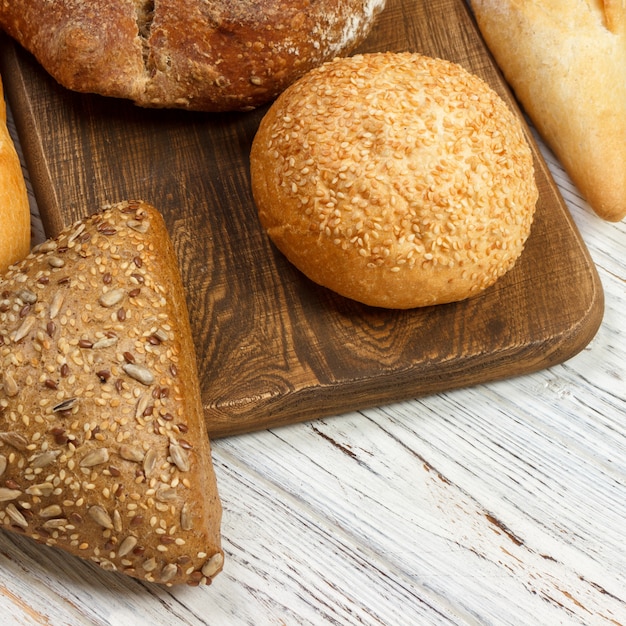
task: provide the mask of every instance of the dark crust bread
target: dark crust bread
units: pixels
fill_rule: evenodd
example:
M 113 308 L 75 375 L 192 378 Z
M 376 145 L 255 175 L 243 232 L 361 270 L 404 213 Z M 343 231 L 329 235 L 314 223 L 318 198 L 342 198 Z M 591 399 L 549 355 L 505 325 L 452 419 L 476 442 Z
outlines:
M 349 52 L 364 39 L 386 0 L 262 0 L 252 3 L 246 0 L 104 0 L 87 2 L 80 0 L 0 0 L 0 26 L 33 54 L 54 78 L 68 89 L 130 99 L 143 107 L 167 107 L 209 111 L 242 110 L 252 108 L 269 101 L 305 72 L 329 59 Z
M 154 208 L 141 202 L 125 202 L 107 209 L 66 229 L 55 239 L 42 244 L 0 280 L 0 526 L 99 564 L 103 568 L 162 584 L 208 584 L 223 566 L 223 553 L 220 547 L 221 511 L 201 403 L 195 357 L 185 300 L 174 252 L 163 219 Z
M 484 81 L 451 62 L 408 53 L 378 53 L 337 59 L 311 71 L 280 95 L 263 119 L 252 145 L 250 160 L 252 189 L 261 222 L 275 244 L 295 266 L 317 283 L 365 304 L 390 308 L 412 308 L 461 300 L 481 292 L 514 266 L 529 235 L 538 196 L 532 154 L 519 119 Z

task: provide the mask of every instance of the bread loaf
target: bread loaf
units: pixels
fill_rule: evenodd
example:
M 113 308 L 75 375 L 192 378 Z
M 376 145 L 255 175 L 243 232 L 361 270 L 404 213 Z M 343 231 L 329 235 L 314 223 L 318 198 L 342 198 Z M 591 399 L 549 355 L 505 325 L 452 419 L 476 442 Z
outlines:
M 272 99 L 298 76 L 329 58 L 346 53 L 363 40 L 386 0 L 260 0 L 253 2 L 238 0 L 96 0 L 89 2 L 74 0 L 0 0 L 0 26 L 33 54 L 56 80 L 70 89 L 130 99 L 143 107 L 172 107 L 209 111 L 239 110 L 257 106 Z
M 626 217 L 626 3 L 606 0 L 545 0 L 541 3 L 521 0 L 471 0 L 478 24 L 486 42 L 519 100 L 542 136 L 558 157 L 575 184 L 597 214 L 607 220 L 618 221 Z
M 1 80 L 0 83 L 0 274 L 12 263 L 21 259 L 27 255 L 30 247 L 30 213 L 27 193 L 20 162 L 6 124 L 6 107 Z
M 338 59 L 310 72 L 280 95 L 263 119 L 253 143 L 250 160 L 252 188 L 262 225 L 284 255 L 310 279 L 347 297 L 370 305 L 392 308 L 409 308 L 461 300 L 486 289 L 515 264 L 529 235 L 538 196 L 531 153 L 519 119 L 484 82 L 453 63 L 409 53 L 379 53 Z
M 93 562 L 103 568 L 162 584 L 208 584 L 223 566 L 223 553 L 220 547 L 220 506 L 203 415 L 194 352 L 184 296 L 174 254 L 163 220 L 155 209 L 141 202 L 125 202 L 111 207 L 66 229 L 56 238 L 38 246 L 0 280 L 0 525 Z

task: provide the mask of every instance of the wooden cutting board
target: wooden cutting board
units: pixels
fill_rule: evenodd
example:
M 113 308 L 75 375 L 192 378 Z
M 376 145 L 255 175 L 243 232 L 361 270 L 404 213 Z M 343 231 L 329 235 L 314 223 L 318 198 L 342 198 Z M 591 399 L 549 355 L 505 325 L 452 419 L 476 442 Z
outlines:
M 531 372 L 562 362 L 580 351 L 596 333 L 603 315 L 603 293 L 594 265 L 534 143 L 540 197 L 536 218 L 526 250 L 514 269 L 483 295 L 461 303 L 408 311 L 378 310 L 349 301 L 309 282 L 276 251 L 260 228 L 249 188 L 249 148 L 265 108 L 248 113 L 216 114 L 143 110 L 123 101 L 69 92 L 56 84 L 24 50 L 5 39 L 2 52 L 4 84 L 12 106 L 37 200 L 48 234 L 110 202 L 137 197 L 149 201 L 163 212 L 175 245 L 187 295 L 200 370 L 202 391 L 209 434 L 221 436 L 296 422 Z M 456 61 L 487 80 L 515 109 L 516 105 L 485 47 L 463 0 L 391 0 L 361 51 L 411 50 Z

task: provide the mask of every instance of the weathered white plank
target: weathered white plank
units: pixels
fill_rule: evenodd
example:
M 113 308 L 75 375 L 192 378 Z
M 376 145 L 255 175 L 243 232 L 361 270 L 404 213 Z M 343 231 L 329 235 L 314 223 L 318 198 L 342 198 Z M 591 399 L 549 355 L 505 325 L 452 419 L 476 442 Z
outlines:
M 248 464 L 256 464 L 282 488 L 298 494 L 314 509 L 325 512 L 329 518 L 393 568 L 405 572 L 411 584 L 427 588 L 461 612 L 477 617 L 480 623 L 558 623 L 563 609 L 579 617 L 574 623 L 589 623 L 589 616 L 626 614 L 623 556 L 607 568 L 602 559 L 621 550 L 619 530 L 624 513 L 624 487 L 597 495 L 593 476 L 587 483 L 569 484 L 569 471 L 579 469 L 576 454 L 519 415 L 515 420 L 495 411 L 479 420 L 462 406 L 466 392 L 448 396 L 447 415 L 426 400 L 419 411 L 413 402 L 367 413 L 370 419 L 357 415 L 310 424 L 308 436 L 299 428 L 276 431 L 277 443 L 264 433 L 253 443 L 251 436 L 236 446 Z M 618 506 L 604 523 L 615 530 L 611 538 L 597 526 L 595 506 Z M 494 431 L 491 418 L 500 419 L 500 427 Z M 309 463 L 301 455 L 316 457 Z M 606 477 L 600 472 L 598 484 Z

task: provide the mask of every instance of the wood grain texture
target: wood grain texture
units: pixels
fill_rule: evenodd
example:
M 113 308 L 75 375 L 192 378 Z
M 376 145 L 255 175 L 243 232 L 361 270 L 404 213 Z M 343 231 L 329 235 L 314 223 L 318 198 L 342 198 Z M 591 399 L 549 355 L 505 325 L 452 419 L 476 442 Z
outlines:
M 219 436 L 289 423 L 535 371 L 571 358 L 593 338 L 603 315 L 603 296 L 594 265 L 536 147 L 537 179 L 541 195 L 536 218 L 526 251 L 513 271 L 480 297 L 457 304 L 411 311 L 387 311 L 369 308 L 342 298 L 307 281 L 271 245 L 259 226 L 249 188 L 248 150 L 264 109 L 247 114 L 200 115 L 175 111 L 143 111 L 126 102 L 68 92 L 54 83 L 28 55 L 5 41 L 3 69 L 35 193 L 47 231 L 52 235 L 62 226 L 107 203 L 126 198 L 143 198 L 162 210 L 173 238 L 187 292 L 198 357 L 209 434 Z M 392 0 L 373 33 L 361 50 L 414 50 L 456 61 L 488 80 L 515 109 L 514 101 L 483 46 L 464 3 L 458 0 L 419 2 Z

